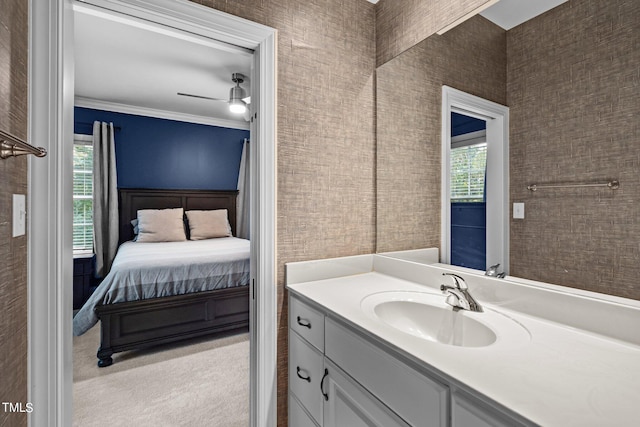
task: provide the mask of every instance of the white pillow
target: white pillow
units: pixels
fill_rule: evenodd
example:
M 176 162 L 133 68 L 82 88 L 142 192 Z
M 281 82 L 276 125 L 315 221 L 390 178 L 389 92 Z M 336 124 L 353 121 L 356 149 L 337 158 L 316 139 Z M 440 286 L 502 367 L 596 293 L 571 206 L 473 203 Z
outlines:
M 176 208 L 174 209 L 150 209 L 140 210 L 137 212 L 138 226 L 138 234 L 136 242 L 164 242 L 187 241 L 184 228 L 183 214 L 184 214 L 183 208 Z
M 200 240 L 213 238 L 228 237 L 232 236 L 231 229 L 228 219 L 228 214 L 227 209 L 220 209 L 218 210 L 191 210 L 186 212 L 190 231 L 190 240 Z

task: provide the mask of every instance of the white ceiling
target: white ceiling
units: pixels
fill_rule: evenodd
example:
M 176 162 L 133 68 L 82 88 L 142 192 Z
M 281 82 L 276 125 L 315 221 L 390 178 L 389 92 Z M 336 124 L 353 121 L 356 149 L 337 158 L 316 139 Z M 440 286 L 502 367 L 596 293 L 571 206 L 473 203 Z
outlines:
M 169 117 L 176 113 L 174 118 L 197 122 L 249 128 L 243 116 L 231 113 L 226 102 L 207 100 L 178 96 L 178 92 L 188 93 L 228 100 L 230 88 L 235 84 L 231 81 L 231 73 L 238 72 L 248 77 L 241 86 L 250 94 L 250 75 L 252 60 L 252 53 L 240 48 L 225 45 L 206 39 L 122 17 L 114 18 L 98 11 L 80 6 L 75 9 L 75 85 L 76 105 L 87 106 L 125 112 L 160 112 L 159 117 Z
M 502 28 L 508 30 L 525 22 L 567 1 L 568 0 L 538 0 L 534 1 L 528 0 L 501 0 L 480 14 Z
M 567 1 L 568 0 L 500 0 L 494 5 L 488 8 L 480 14 L 491 21 L 500 26 L 504 29 L 508 30 L 537 16 Z M 380 0 L 367 0 L 371 3 L 376 4 Z M 392 0 L 384 0 L 387 1 L 394 1 Z

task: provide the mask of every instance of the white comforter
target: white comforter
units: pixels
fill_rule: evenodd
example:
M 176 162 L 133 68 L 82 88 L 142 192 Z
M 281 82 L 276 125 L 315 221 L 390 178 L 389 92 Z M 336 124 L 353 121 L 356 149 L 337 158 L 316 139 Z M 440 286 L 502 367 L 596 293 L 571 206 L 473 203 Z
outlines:
M 78 313 L 74 316 L 73 323 L 74 335 L 78 336 L 90 329 L 98 320 L 94 310 L 97 305 L 101 305 L 175 295 L 247 285 L 249 281 L 249 261 L 250 249 L 248 240 L 232 237 L 193 241 L 152 243 L 125 242 L 120 246 L 110 272 Z

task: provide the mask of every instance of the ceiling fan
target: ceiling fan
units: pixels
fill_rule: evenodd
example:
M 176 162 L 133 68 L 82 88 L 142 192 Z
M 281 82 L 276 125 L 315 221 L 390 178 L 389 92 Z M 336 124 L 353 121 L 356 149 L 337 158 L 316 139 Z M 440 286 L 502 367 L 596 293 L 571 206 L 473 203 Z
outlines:
M 232 80 L 236 85 L 230 89 L 229 100 L 192 94 L 178 92 L 177 95 L 203 99 L 224 102 L 229 104 L 229 108 L 232 113 L 244 115 L 245 120 L 249 121 L 250 117 L 250 114 L 248 106 L 250 103 L 250 96 L 248 96 L 245 89 L 239 85 L 244 82 L 245 76 L 240 73 L 232 73 Z

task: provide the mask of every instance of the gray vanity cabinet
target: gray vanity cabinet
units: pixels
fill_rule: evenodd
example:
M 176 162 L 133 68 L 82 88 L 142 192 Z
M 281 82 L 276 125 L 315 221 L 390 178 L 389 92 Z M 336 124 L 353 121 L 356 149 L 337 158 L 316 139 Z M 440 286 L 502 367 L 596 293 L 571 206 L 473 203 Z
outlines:
M 378 339 L 337 320 L 290 294 L 289 299 L 289 427 L 356 427 L 360 426 L 403 427 L 512 427 L 533 425 L 499 406 L 491 404 L 460 384 L 437 379 L 424 366 L 403 360 Z
M 428 378 L 394 358 L 356 334 L 295 297 L 290 296 L 289 361 L 289 423 L 290 427 L 309 426 L 336 427 L 378 426 L 383 427 L 408 427 L 412 425 L 430 427 L 446 427 L 448 417 L 448 387 Z

